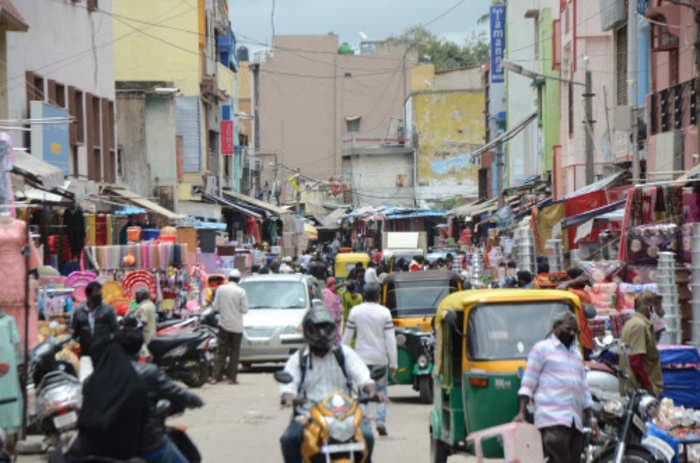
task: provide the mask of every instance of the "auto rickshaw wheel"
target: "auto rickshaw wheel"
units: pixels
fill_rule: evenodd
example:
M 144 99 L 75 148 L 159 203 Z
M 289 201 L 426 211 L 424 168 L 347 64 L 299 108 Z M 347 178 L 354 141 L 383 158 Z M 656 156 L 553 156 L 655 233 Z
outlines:
M 424 375 L 419 377 L 418 381 L 420 401 L 425 404 L 433 404 L 433 381 L 431 375 Z
M 446 463 L 449 455 L 448 447 L 441 441 L 436 439 L 431 436 L 430 457 L 430 463 Z

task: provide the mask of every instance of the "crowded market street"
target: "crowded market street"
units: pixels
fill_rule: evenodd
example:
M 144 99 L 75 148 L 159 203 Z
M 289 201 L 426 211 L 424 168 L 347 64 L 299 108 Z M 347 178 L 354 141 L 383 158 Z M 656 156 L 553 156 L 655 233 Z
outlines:
M 239 377 L 240 384 L 236 386 L 225 384 L 204 386 L 199 392 L 206 405 L 201 409 L 188 411 L 185 415 L 171 419 L 172 423 L 183 424 L 188 427 L 188 432 L 199 448 L 205 462 L 255 461 L 260 463 L 278 461 L 280 457 L 279 438 L 288 421 L 289 411 L 280 409 L 278 387 L 272 377 L 273 368 L 256 368 L 244 371 Z M 391 403 L 389 407 L 389 436 L 379 438 L 376 447 L 376 461 L 395 461 L 418 462 L 428 461 L 429 453 L 427 421 L 430 406 L 419 403 L 417 395 L 409 386 L 392 386 L 390 390 Z M 41 463 L 46 461 L 45 455 L 21 456 L 17 463 Z M 474 462 L 474 458 L 454 457 L 450 462 Z

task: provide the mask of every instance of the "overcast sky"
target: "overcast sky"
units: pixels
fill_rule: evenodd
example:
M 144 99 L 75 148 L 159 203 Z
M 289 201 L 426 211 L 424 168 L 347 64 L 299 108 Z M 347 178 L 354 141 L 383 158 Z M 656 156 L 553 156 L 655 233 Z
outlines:
M 380 40 L 389 36 L 399 34 L 411 26 L 431 21 L 457 4 L 459 0 L 275 0 L 275 34 L 323 34 L 331 32 L 338 34 L 341 43 L 346 41 L 355 46 L 360 42 L 360 32 L 366 33 L 369 40 Z M 239 43 L 255 50 L 262 47 L 249 41 L 269 43 L 271 35 L 271 10 L 272 0 L 230 0 L 230 18 Z M 462 44 L 477 26 L 477 19 L 487 12 L 492 0 L 465 0 L 453 10 L 427 27 L 442 38 Z M 483 24 L 479 29 L 488 31 L 488 24 Z

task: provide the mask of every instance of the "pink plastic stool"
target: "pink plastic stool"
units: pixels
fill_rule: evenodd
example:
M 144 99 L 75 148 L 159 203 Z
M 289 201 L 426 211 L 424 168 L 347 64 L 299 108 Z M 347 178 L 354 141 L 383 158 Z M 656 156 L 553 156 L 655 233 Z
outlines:
M 471 433 L 467 438 L 467 442 L 474 443 L 475 455 L 478 463 L 484 463 L 481 441 L 484 439 L 500 436 L 506 463 L 545 463 L 544 458 L 541 437 L 539 430 L 534 426 L 528 423 L 512 423 L 488 428 L 478 432 Z

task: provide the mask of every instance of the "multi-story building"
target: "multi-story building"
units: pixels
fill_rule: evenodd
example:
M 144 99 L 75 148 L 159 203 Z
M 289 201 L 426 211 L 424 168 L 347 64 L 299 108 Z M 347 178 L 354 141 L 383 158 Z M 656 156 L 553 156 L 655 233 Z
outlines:
M 402 44 L 394 45 L 383 42 L 363 42 L 359 54 L 340 54 L 338 38 L 335 34 L 313 36 L 301 35 L 275 36 L 272 51 L 253 68 L 257 78 L 252 92 L 259 97 L 255 102 L 256 148 L 255 157 L 263 168 L 262 189 L 280 189 L 282 201 L 294 199 L 287 179 L 298 169 L 304 177 L 330 183 L 335 192 L 352 188 L 354 204 L 381 203 L 395 199 L 392 193 L 397 181 L 396 174 L 379 161 L 389 155 L 396 154 L 410 162 L 410 149 L 405 149 L 403 103 L 410 87 L 410 67 L 418 61 L 416 49 Z M 368 182 L 376 188 L 387 188 L 384 193 L 365 191 Z
M 61 169 L 65 175 L 98 182 L 115 182 L 116 168 L 113 41 L 111 8 L 112 0 L 78 0 L 69 2 L 34 0 L 21 0 L 12 9 L 2 4 L 2 15 L 10 17 L 19 14 L 30 27 L 25 33 L 8 30 L 6 37 L 7 86 L 3 83 L 7 105 L 5 114 L 12 120 L 38 119 L 64 121 L 59 123 L 30 124 L 30 130 L 11 131 L 14 146 L 26 150 L 36 157 Z M 22 29 L 15 20 L 8 23 L 16 26 L 14 30 Z
M 421 205 L 439 206 L 440 202 L 456 197 L 465 198 L 476 198 L 478 194 L 478 158 L 472 153 L 485 143 L 485 128 L 484 109 L 485 97 L 481 66 L 438 73 L 423 80 L 423 89 L 412 92 L 407 99 L 407 135 L 415 152 L 415 200 Z M 425 78 L 422 68 L 419 72 Z M 418 88 L 422 83 L 416 82 Z
M 115 76 L 118 88 L 131 100 L 130 104 L 145 108 L 136 124 L 126 118 L 119 119 L 124 123 L 124 133 L 120 132 L 121 164 L 146 166 L 132 187 L 151 196 L 156 186 L 163 197 L 176 199 L 178 213 L 220 219 L 220 206 L 200 203 L 201 192 L 219 197 L 224 189 L 238 190 L 234 154 L 235 137 L 232 118 L 235 111 L 235 39 L 229 22 L 227 0 L 184 2 L 176 5 L 166 0 L 140 1 L 136 0 L 114 2 Z M 151 122 L 156 120 L 165 125 L 157 131 Z M 143 138 L 142 143 L 134 145 L 133 137 Z M 142 131 L 145 126 L 145 137 L 135 137 Z M 131 176 L 125 176 L 124 181 L 128 183 Z M 133 90 L 140 87 L 141 93 Z

